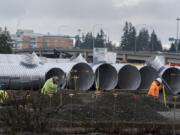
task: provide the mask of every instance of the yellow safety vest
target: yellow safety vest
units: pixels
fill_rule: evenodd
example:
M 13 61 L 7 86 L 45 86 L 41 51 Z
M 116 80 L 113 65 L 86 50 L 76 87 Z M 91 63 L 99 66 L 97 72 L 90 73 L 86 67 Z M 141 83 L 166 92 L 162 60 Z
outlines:
M 0 90 L 0 103 L 4 103 L 4 100 L 6 100 L 8 96 L 8 93 L 4 90 Z
M 44 94 L 48 94 L 57 92 L 58 88 L 58 85 L 53 83 L 53 78 L 49 78 L 51 79 L 48 79 L 41 90 L 41 93 Z

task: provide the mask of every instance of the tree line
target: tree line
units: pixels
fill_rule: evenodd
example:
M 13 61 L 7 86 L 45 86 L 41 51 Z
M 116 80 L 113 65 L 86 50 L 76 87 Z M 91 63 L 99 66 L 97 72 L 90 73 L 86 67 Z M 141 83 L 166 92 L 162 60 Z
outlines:
M 131 22 L 126 22 L 124 27 L 123 30 L 123 34 L 121 38 L 119 46 L 117 48 L 114 44 L 113 45 L 111 40 L 110 42 L 108 38 L 107 40 L 107 36 L 102 29 L 96 34 L 98 35 L 93 36 L 92 32 L 88 32 L 88 33 L 82 35 L 81 39 L 76 40 L 75 47 L 85 49 L 91 49 L 94 47 L 92 46 L 101 48 L 106 47 L 110 50 L 129 51 L 159 51 L 176 52 L 176 47 L 177 43 L 171 43 L 171 47 L 167 50 L 168 49 L 163 49 L 161 41 L 158 37 L 154 29 L 150 34 L 147 28 L 141 28 L 137 34 L 137 32 L 135 25 L 134 27 Z M 180 41 L 177 48 L 178 52 L 180 52 Z
M 82 34 L 82 37 L 77 39 L 76 38 L 75 47 L 78 48 L 87 49 L 91 49 L 94 47 L 99 48 L 103 48 L 105 47 L 109 49 L 109 50 L 124 51 L 156 51 L 175 52 L 180 52 L 180 41 L 174 40 L 176 41 L 171 43 L 171 47 L 168 49 L 163 49 L 162 44 L 160 40 L 154 30 L 153 30 L 150 35 L 148 29 L 144 28 L 140 29 L 138 33 L 135 26 L 133 26 L 131 22 L 126 22 L 123 29 L 123 34 L 121 37 L 119 46 L 115 46 L 109 39 L 109 38 L 102 29 L 95 35 L 92 34 L 92 32 L 87 32 L 86 34 Z M 11 38 L 9 33 L 6 27 L 2 30 L 0 30 L 0 53 L 12 53 L 12 49 Z
M 178 52 L 179 54 L 180 50 L 180 40 L 175 40 L 175 42 L 171 43 L 171 48 L 170 46 L 169 50 L 165 50 L 165 51 L 170 52 L 174 53 L 172 52 Z
M 94 47 L 99 48 L 103 48 L 108 47 L 106 48 L 112 49 L 113 47 L 113 45 L 111 41 L 108 41 L 110 40 L 106 38 L 108 38 L 106 34 L 104 32 L 102 28 L 100 31 L 101 32 L 98 32 L 96 36 L 93 36 L 92 32 L 89 32 L 85 34 L 82 34 L 82 37 L 77 40 L 76 39 L 75 46 L 77 48 L 88 49 L 92 49 Z
M 158 38 L 154 30 L 152 31 L 151 35 L 149 34 L 148 29 L 144 28 L 140 29 L 139 33 L 137 34 L 135 26 L 131 25 L 133 24 L 129 22 L 126 22 L 124 27 L 123 30 L 123 37 L 122 35 L 120 44 L 119 49 L 123 51 L 161 51 L 163 50 L 161 42 Z
M 0 30 L 0 53 L 9 54 L 7 53 L 12 53 L 12 44 L 10 43 L 11 41 L 10 35 L 9 32 L 8 32 L 6 27 L 5 26 L 4 30 Z

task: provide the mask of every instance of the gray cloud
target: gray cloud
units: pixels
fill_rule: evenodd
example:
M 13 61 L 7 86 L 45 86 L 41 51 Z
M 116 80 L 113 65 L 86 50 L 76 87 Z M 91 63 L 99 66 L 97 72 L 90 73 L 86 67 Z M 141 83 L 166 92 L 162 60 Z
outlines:
M 29 28 L 33 29 L 38 32 L 46 33 L 47 32 L 55 33 L 60 33 L 65 32 L 69 34 L 77 34 L 77 29 L 81 28 L 83 32 L 92 31 L 93 24 L 101 24 L 104 29 L 110 33 L 110 39 L 114 40 L 119 41 L 122 35 L 122 31 L 125 21 L 130 21 L 136 26 L 139 24 L 146 24 L 150 32 L 151 28 L 155 29 L 160 39 L 162 40 L 163 44 L 168 44 L 168 36 L 176 36 L 176 19 L 180 14 L 178 14 L 180 7 L 180 0 L 129 0 L 128 4 L 126 0 L 126 5 L 123 5 L 124 0 L 28 0 L 30 1 L 22 0 L 7 0 L 5 1 L 0 1 L 0 14 L 1 18 L 0 27 L 6 25 L 13 32 L 15 32 L 16 28 Z M 68 28 L 58 28 L 63 25 L 68 25 Z M 95 31 L 99 30 L 101 26 L 96 27 Z
M 0 1 L 0 15 L 1 19 L 7 19 L 7 20 L 19 17 L 24 16 L 26 12 L 26 3 L 22 0 L 3 0 L 5 1 Z

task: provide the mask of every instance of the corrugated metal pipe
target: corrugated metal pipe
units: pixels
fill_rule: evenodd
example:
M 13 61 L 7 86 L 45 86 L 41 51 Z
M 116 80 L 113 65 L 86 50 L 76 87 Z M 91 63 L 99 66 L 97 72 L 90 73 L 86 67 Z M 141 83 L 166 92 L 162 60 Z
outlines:
M 141 77 L 141 81 L 140 85 L 138 89 L 143 90 L 149 90 L 150 86 L 152 83 L 157 77 L 157 73 L 156 69 L 152 68 L 154 67 L 148 66 L 137 66 L 137 67 L 139 70 Z
M 104 63 L 100 63 L 102 64 L 98 64 L 92 65 L 93 70 L 95 74 L 95 81 L 94 86 L 96 86 L 96 82 L 97 83 L 99 90 L 111 90 L 115 88 L 117 84 L 118 80 L 118 77 L 116 69 L 110 64 Z
M 163 81 L 164 84 L 168 93 L 172 94 L 176 95 L 174 94 L 179 94 L 180 92 L 180 70 L 178 68 L 174 67 L 163 66 L 165 67 L 161 68 L 158 72 L 158 75 L 162 77 Z
M 41 81 L 41 83 L 44 83 L 44 79 L 45 73 L 43 69 L 42 65 L 30 67 L 24 66 L 26 65 L 18 64 L 0 64 L 0 84 L 3 85 L 4 89 L 18 90 L 21 89 L 29 89 L 33 88 L 34 89 L 38 89 Z
M 45 75 L 46 80 L 51 77 L 56 76 L 58 76 L 60 78 L 60 82 L 59 85 L 63 85 L 65 84 L 67 88 L 75 90 L 87 90 L 93 85 L 94 81 L 94 74 L 92 69 L 90 65 L 86 63 L 74 63 L 70 62 L 72 63 L 47 63 L 44 65 L 46 72 L 46 77 Z
M 161 77 L 168 93 L 172 94 L 176 94 L 180 93 L 180 70 L 176 67 L 165 66 L 165 61 L 163 56 L 156 56 L 152 57 L 145 63 L 149 66 L 151 66 L 155 68 L 158 72 L 158 76 Z
M 77 63 L 73 65 L 70 72 L 68 76 L 70 77 L 68 77 L 69 79 L 68 84 L 68 88 L 78 90 L 86 90 L 90 89 L 94 82 L 94 74 L 92 69 L 90 65 L 86 63 Z
M 135 66 L 128 64 L 113 64 L 113 65 L 116 69 L 118 73 L 118 80 L 117 87 L 120 89 L 134 90 L 138 89 L 138 88 L 140 85 L 141 81 L 141 77 L 139 71 Z

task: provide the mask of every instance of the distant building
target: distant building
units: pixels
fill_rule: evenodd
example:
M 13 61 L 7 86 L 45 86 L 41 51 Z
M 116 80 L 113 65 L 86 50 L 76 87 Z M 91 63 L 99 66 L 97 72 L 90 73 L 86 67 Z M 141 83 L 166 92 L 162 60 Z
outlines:
M 72 48 L 73 46 L 73 39 L 69 38 L 70 37 L 66 37 L 55 35 L 43 35 L 42 37 L 38 37 L 37 41 L 38 43 L 38 48 L 44 48 L 42 47 L 51 48 L 60 48 L 58 47 L 65 48 Z
M 11 37 L 13 41 L 13 44 L 14 48 L 19 49 L 37 48 L 68 48 L 72 48 L 73 46 L 73 39 L 69 37 L 66 36 L 52 35 L 49 34 L 47 35 L 35 33 L 34 32 L 33 30 L 17 30 L 16 34 L 12 34 Z

